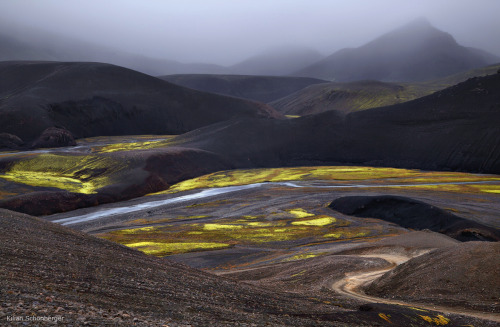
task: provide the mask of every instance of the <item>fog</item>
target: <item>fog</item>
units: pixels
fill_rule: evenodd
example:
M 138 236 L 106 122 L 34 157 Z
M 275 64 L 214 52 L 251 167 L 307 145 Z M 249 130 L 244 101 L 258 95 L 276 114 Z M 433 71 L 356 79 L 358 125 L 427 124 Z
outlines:
M 436 27 L 453 35 L 460 44 L 480 48 L 500 56 L 500 0 L 352 0 L 339 1 L 333 0 L 126 0 L 83 0 L 79 1 L 57 0 L 0 0 L 0 27 L 3 33 L 19 34 L 45 31 L 152 57 L 178 60 L 184 62 L 204 62 L 231 65 L 268 49 L 292 45 L 310 47 L 326 55 L 345 47 L 357 47 L 380 35 L 419 17 L 425 17 Z

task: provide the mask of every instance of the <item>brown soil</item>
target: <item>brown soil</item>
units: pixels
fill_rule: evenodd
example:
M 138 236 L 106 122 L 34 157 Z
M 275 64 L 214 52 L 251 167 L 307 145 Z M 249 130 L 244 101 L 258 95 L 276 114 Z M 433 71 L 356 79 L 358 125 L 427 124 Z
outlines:
M 407 301 L 431 303 L 443 305 L 450 305 L 476 309 L 485 312 L 500 313 L 500 242 L 468 242 L 436 250 L 413 259 L 399 266 L 371 284 L 366 290 L 368 294 L 384 297 L 402 299 Z

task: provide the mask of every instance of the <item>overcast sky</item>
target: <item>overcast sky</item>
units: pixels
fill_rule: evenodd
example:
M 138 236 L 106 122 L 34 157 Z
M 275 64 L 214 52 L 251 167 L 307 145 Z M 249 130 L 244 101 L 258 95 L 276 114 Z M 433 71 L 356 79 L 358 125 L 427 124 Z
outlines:
M 70 36 L 136 53 L 186 62 L 209 62 L 227 65 L 235 63 L 271 47 L 290 45 L 312 47 L 326 56 L 341 48 L 359 46 L 380 35 L 419 17 L 426 17 L 434 26 L 451 34 L 463 45 L 478 47 L 500 56 L 500 0 L 79 0 L 0 0 L 0 23 L 12 25 L 22 25 Z

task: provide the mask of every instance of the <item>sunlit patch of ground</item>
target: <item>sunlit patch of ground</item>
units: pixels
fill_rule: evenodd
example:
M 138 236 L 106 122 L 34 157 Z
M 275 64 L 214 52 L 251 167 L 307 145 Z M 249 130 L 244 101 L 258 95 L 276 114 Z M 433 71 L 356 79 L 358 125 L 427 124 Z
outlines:
M 38 187 L 50 187 L 77 193 L 82 193 L 87 194 L 96 193 L 97 189 L 112 184 L 109 176 L 127 168 L 127 163 L 118 161 L 111 158 L 93 155 L 78 155 L 48 154 L 39 154 L 16 162 L 9 166 L 8 170 L 0 174 L 0 178 L 8 181 Z
M 137 248 L 147 253 L 160 256 L 204 250 L 198 246 L 188 246 L 181 247 L 177 244 L 221 244 L 221 246 L 236 246 L 287 249 L 298 246 L 327 243 L 341 240 L 348 241 L 362 237 L 377 236 L 388 234 L 387 230 L 378 226 L 351 226 L 351 222 L 341 218 L 310 212 L 302 208 L 293 207 L 267 214 L 235 216 L 220 218 L 202 215 L 198 219 L 197 216 L 185 217 L 153 219 L 138 219 L 132 220 L 127 224 L 141 227 L 114 230 L 97 235 L 118 243 Z M 290 260 L 301 260 L 309 257 L 295 254 L 300 249 L 289 252 Z M 150 247 L 138 247 L 137 244 L 155 244 L 155 251 Z
M 340 182 L 344 184 L 348 181 L 368 181 L 376 185 L 387 184 L 406 184 L 451 183 L 492 181 L 500 181 L 500 177 L 493 175 L 484 175 L 454 172 L 440 172 L 378 167 L 338 166 L 322 166 L 318 167 L 301 167 L 235 170 L 219 172 L 184 181 L 174 185 L 167 190 L 154 194 L 167 194 L 208 187 L 221 187 L 243 185 L 266 182 L 307 181 L 321 181 Z M 460 187 L 469 185 L 432 185 L 428 186 L 410 186 L 432 189 L 456 189 L 459 193 L 464 190 Z M 476 187 L 476 191 L 481 191 L 481 187 Z

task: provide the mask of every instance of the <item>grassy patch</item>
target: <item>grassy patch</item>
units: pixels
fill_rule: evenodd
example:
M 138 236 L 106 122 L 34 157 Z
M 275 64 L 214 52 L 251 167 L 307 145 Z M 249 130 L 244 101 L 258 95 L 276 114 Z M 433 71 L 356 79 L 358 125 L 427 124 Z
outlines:
M 318 167 L 301 167 L 257 169 L 223 171 L 206 175 L 196 178 L 184 181 L 174 185 L 167 190 L 154 194 L 167 194 L 196 189 L 201 188 L 222 187 L 267 182 L 306 181 L 320 180 L 337 181 L 355 181 L 368 180 L 372 183 L 377 184 L 377 182 L 400 184 L 409 183 L 439 183 L 462 182 L 489 181 L 500 181 L 499 176 L 489 175 L 478 175 L 465 173 L 451 172 L 430 172 L 415 170 L 378 167 L 336 166 L 322 166 Z M 416 186 L 425 188 L 427 186 Z M 434 188 L 430 185 L 428 188 Z
M 107 157 L 91 155 L 83 156 L 67 155 L 45 154 L 40 154 L 33 157 L 16 162 L 3 174 L 0 177 L 5 180 L 37 187 L 51 187 L 78 193 L 90 194 L 95 193 L 97 189 L 111 184 L 111 180 L 110 175 L 125 169 L 127 164 L 126 162 L 120 162 Z
M 193 251 L 210 250 L 226 248 L 230 246 L 229 244 L 216 243 L 204 242 L 197 243 L 185 242 L 175 242 L 171 243 L 167 242 L 137 242 L 135 243 L 131 243 L 125 244 L 126 246 L 137 249 L 149 255 L 162 256 L 180 253 L 192 252 Z

